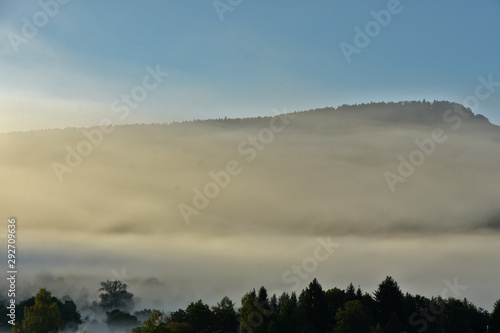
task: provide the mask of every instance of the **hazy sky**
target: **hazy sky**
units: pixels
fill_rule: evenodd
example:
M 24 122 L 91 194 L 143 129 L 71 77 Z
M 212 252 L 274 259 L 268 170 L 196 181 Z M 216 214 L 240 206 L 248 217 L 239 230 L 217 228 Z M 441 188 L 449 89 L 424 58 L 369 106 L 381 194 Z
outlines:
M 464 1 L 401 0 L 399 6 L 391 7 L 394 1 L 311 1 L 285 0 L 274 1 L 252 0 L 232 1 L 236 6 L 215 8 L 213 1 L 61 1 L 55 6 L 53 1 L 1 1 L 0 9 L 0 132 L 97 124 L 105 116 L 117 123 L 156 122 L 201 118 L 267 115 L 270 109 L 287 105 L 290 111 L 371 101 L 438 99 L 463 103 L 466 97 L 474 94 L 479 75 L 485 78 L 491 75 L 494 82 L 500 82 L 498 32 L 500 28 L 500 3 L 495 0 L 476 2 Z M 113 119 L 113 103 L 143 83 L 148 67 L 169 73 L 158 86 L 139 97 L 141 101 L 126 119 Z M 481 102 L 475 111 L 483 114 L 499 124 L 498 106 L 500 95 L 496 93 Z M 369 23 L 375 19 L 371 11 L 387 10 L 389 6 L 393 12 L 390 19 L 381 15 L 382 25 Z M 341 42 L 358 48 L 348 62 L 341 48 Z M 370 33 L 370 41 L 355 39 L 355 27 Z

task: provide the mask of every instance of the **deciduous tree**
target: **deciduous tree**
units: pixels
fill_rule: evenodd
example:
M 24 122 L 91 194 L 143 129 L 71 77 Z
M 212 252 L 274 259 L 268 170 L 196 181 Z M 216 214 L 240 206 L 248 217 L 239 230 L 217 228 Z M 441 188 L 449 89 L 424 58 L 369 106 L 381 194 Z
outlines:
M 35 296 L 35 304 L 32 306 L 25 309 L 24 314 L 24 318 L 21 329 L 19 325 L 13 326 L 13 332 L 28 333 L 56 333 L 65 326 L 61 316 L 61 314 L 57 302 L 53 301 L 52 298 L 51 293 L 44 288 L 41 288 Z
M 108 311 L 112 310 L 117 309 L 125 311 L 130 311 L 133 307 L 134 303 L 133 298 L 133 294 L 127 291 L 128 285 L 120 281 L 112 281 L 108 280 L 101 283 L 101 287 L 99 290 L 100 294 L 99 295 L 100 301 L 98 304 L 103 310 Z

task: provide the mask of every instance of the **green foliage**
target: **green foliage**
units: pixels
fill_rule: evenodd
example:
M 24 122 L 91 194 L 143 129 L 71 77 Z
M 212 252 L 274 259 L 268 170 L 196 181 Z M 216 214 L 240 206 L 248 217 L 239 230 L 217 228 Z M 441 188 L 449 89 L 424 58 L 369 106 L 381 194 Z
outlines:
M 152 314 L 152 310 L 150 309 L 142 309 L 144 310 L 136 311 L 134 313 L 134 317 L 135 315 L 138 319 L 138 320 L 142 322 L 147 320 L 151 315 Z
M 492 312 L 490 316 L 489 327 L 489 333 L 500 333 L 500 299 L 498 300 L 497 300 L 495 304 Z
M 65 324 L 64 329 L 69 330 L 76 331 L 79 325 L 82 324 L 82 320 L 80 312 L 78 310 L 76 305 L 73 300 L 68 299 L 63 302 L 59 300 L 54 297 L 51 299 L 56 300 L 61 313 L 61 317 Z
M 345 302 L 346 293 L 342 290 L 338 288 L 334 288 L 325 292 L 325 300 L 327 305 L 327 309 L 328 325 L 327 327 L 329 332 L 333 331 L 333 329 L 336 325 L 335 315 L 340 308 L 342 308 Z
M 355 287 L 354 286 L 352 283 L 350 283 L 345 292 L 346 302 L 350 301 L 357 300 Z
M 295 293 L 268 296 L 267 290 L 262 286 L 257 293 L 255 289 L 245 294 L 241 301 L 242 305 L 236 312 L 234 304 L 227 296 L 211 308 L 200 300 L 190 303 L 186 309 L 179 309 L 168 316 L 157 310 L 144 310 L 135 312 L 136 316 L 118 309 L 108 310 L 106 322 L 110 329 L 140 326 L 137 316 L 144 320 L 143 325 L 132 330 L 133 333 L 318 333 L 330 332 L 341 333 L 347 332 L 394 333 L 406 332 L 411 333 L 423 332 L 432 333 L 450 332 L 459 333 L 500 333 L 500 300 L 496 302 L 491 314 L 466 300 L 434 298 L 429 299 L 418 295 L 403 295 L 397 283 L 391 277 L 387 277 L 378 287 L 373 297 L 350 284 L 345 290 L 334 288 L 325 292 L 315 278 L 302 292 L 298 300 Z M 57 332 L 64 328 L 66 322 L 74 322 L 75 326 L 66 326 L 65 331 L 75 331 L 82 318 L 73 301 L 63 298 L 64 303 L 51 295 L 46 289 L 40 289 L 36 296 L 20 302 L 16 308 L 16 314 L 23 313 L 24 321 L 13 326 L 13 332 L 24 333 L 46 333 Z M 107 283 L 99 291 L 126 291 L 126 285 Z M 0 306 L 0 311 L 6 312 L 5 306 Z
M 165 317 L 163 313 L 158 310 L 152 310 L 149 318 L 144 322 L 142 327 L 133 328 L 132 333 L 173 333 L 171 329 L 170 329 L 165 321 Z
M 170 316 L 170 321 L 173 322 L 186 322 L 189 320 L 188 315 L 186 311 L 182 309 L 180 309 L 176 311 L 171 313 Z
M 394 313 L 391 313 L 384 327 L 384 333 L 397 333 L 401 332 L 402 328 L 402 325 L 397 313 L 393 312 Z
M 107 316 L 106 323 L 109 327 L 113 329 L 116 328 L 127 328 L 132 326 L 136 326 L 140 324 L 136 317 L 126 312 L 123 312 L 117 309 L 114 310 L 106 313 Z
M 369 332 L 370 327 L 372 323 L 371 316 L 368 309 L 358 299 L 353 301 L 349 301 L 345 304 L 343 309 L 339 309 L 335 316 L 337 323 L 337 325 L 334 330 L 334 333 L 364 333 Z
M 296 331 L 301 325 L 301 322 L 299 316 L 299 312 L 297 298 L 294 292 L 290 297 L 287 293 L 283 293 L 280 297 L 278 304 L 278 307 L 276 315 L 269 325 L 268 329 L 269 333 L 287 333 Z
M 255 290 L 252 291 L 244 295 L 241 301 L 242 305 L 239 310 L 240 320 L 240 333 L 267 333 L 268 323 L 267 318 L 271 315 L 271 311 L 263 308 L 263 305 L 266 306 L 266 302 L 263 298 L 264 293 L 260 291 L 259 295 L 264 302 L 264 304 L 260 304 L 259 299 L 256 294 Z M 266 293 L 267 296 L 267 290 Z
M 254 304 L 259 302 L 257 300 L 255 290 L 250 291 L 252 292 L 247 293 L 242 297 L 241 302 L 242 306 L 239 308 L 240 326 L 239 328 L 241 333 L 249 333 L 253 332 L 253 328 L 258 325 L 262 325 L 263 319 L 260 314 L 259 319 L 256 323 L 253 319 L 259 313 L 257 309 Z
M 314 279 L 305 290 L 304 289 L 299 298 L 299 307 L 308 331 L 311 332 L 322 332 L 326 331 L 328 310 L 324 293 L 322 287 L 316 279 Z
M 213 315 L 208 305 L 203 303 L 201 299 L 196 302 L 193 302 L 189 304 L 186 310 L 187 318 L 187 322 L 195 328 L 196 332 L 202 333 L 207 332 L 207 333 L 212 331 Z
M 63 302 L 57 298 L 52 296 L 51 301 L 57 303 L 61 314 L 62 321 L 65 323 L 63 328 L 66 330 L 76 331 L 79 325 L 82 324 L 82 320 L 81 315 L 77 308 L 76 304 L 71 300 L 67 299 Z M 16 306 L 16 317 L 19 318 L 18 323 L 21 324 L 24 317 L 25 309 L 26 309 L 35 305 L 35 297 L 31 297 L 18 303 Z M 65 299 L 65 297 L 62 298 Z
M 446 300 L 444 305 L 445 309 L 443 314 L 439 316 L 440 326 L 446 328 L 446 329 L 455 333 L 467 333 L 471 332 L 478 333 L 487 333 L 487 328 L 489 316 L 483 309 L 479 309 L 471 303 L 465 299 L 461 301 L 461 300 L 451 298 Z
M 228 297 L 224 297 L 217 305 L 212 307 L 212 311 L 214 316 L 214 330 L 217 332 L 222 332 L 226 333 L 235 332 L 238 326 L 238 319 L 234 304 Z
M 16 325 L 21 326 L 22 326 L 22 322 L 25 316 L 24 314 L 25 310 L 26 309 L 35 305 L 35 298 L 34 296 L 30 298 L 19 302 L 20 303 L 16 305 L 16 317 L 18 324 Z
M 119 281 L 112 281 L 108 280 L 101 283 L 101 287 L 99 290 L 100 294 L 99 295 L 100 301 L 98 304 L 103 310 L 107 311 L 117 309 L 128 311 L 132 309 L 134 303 L 133 300 L 133 294 L 127 291 L 128 285 Z
M 167 332 L 178 333 L 193 333 L 197 332 L 193 326 L 191 324 L 187 323 L 169 323 L 168 326 L 169 331 Z
M 61 314 L 57 302 L 52 301 L 51 293 L 44 288 L 41 288 L 35 297 L 35 303 L 33 306 L 29 307 L 24 310 L 24 319 L 22 323 L 22 328 L 18 325 L 13 326 L 13 332 L 26 333 L 56 333 L 65 326 L 61 316 Z
M 145 320 L 142 327 L 133 328 L 132 333 L 191 333 L 200 332 L 204 330 L 197 331 L 191 324 L 185 322 L 173 322 L 166 317 L 163 313 L 158 310 L 152 310 L 149 318 Z
M 8 317 L 9 311 L 5 305 L 1 304 L 0 305 L 0 332 L 3 331 L 7 331 L 5 330 L 10 329 L 11 325 L 7 322 L 11 319 Z
M 220 323 L 220 317 L 225 317 L 230 315 L 230 307 L 234 313 L 233 303 L 228 298 L 224 298 L 218 305 L 213 312 L 208 305 L 203 303 L 202 300 L 190 303 L 186 309 L 187 310 L 180 309 L 170 314 L 169 319 L 170 327 L 177 327 L 178 330 L 187 331 L 192 327 L 197 332 L 203 333 L 206 332 L 212 332 L 219 322 L 221 326 L 226 323 L 221 322 Z M 187 326 L 178 324 L 190 324 Z M 219 318 L 216 314 L 220 316 Z
M 270 305 L 266 288 L 263 286 L 260 287 L 258 294 L 258 301 L 261 307 L 266 311 L 270 311 Z
M 392 277 L 388 276 L 384 281 L 379 284 L 378 289 L 374 293 L 376 303 L 377 311 L 377 319 L 380 324 L 385 327 L 386 324 L 394 312 L 398 316 L 402 315 L 403 303 L 403 294 L 400 289 L 396 281 Z M 393 317 L 392 321 L 396 320 Z

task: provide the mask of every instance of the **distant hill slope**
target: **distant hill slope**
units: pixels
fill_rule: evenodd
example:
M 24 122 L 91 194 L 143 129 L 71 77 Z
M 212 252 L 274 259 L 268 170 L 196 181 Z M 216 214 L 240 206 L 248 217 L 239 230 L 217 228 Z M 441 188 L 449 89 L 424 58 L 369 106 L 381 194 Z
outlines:
M 227 119 L 185 122 L 166 125 L 117 125 L 111 133 L 104 133 L 97 128 L 53 130 L 1 134 L 0 169 L 4 189 L 0 198 L 2 209 L 23 214 L 27 230 L 48 229 L 108 234 L 186 232 L 186 220 L 197 227 L 189 232 L 218 233 L 300 233 L 323 234 L 329 232 L 367 234 L 393 232 L 439 232 L 498 229 L 500 182 L 500 130 L 486 119 L 457 104 L 442 101 L 432 102 L 377 103 L 310 110 L 286 115 L 244 119 Z
M 393 123 L 416 124 L 424 124 L 456 123 L 452 116 L 458 113 L 468 123 L 497 126 L 491 124 L 487 118 L 480 114 L 475 114 L 469 109 L 460 104 L 446 101 L 437 101 L 431 102 L 423 101 L 403 101 L 401 102 L 382 102 L 366 104 L 343 105 L 336 108 L 330 107 L 293 112 L 302 121 L 309 120 L 313 122 L 323 121 L 322 116 L 328 116 L 327 121 L 332 122 L 337 122 L 354 118 L 358 121 L 376 121 Z M 241 118 L 232 118 L 201 120 L 195 120 L 180 122 L 174 122 L 170 124 L 151 124 L 119 125 L 118 127 L 128 128 L 147 127 L 151 129 L 159 126 L 168 128 L 175 133 L 175 128 L 181 128 L 183 132 L 197 131 L 200 126 L 216 125 L 228 128 L 241 127 L 265 126 L 265 122 L 276 115 L 270 113 L 268 117 Z M 69 132 L 81 130 L 74 128 L 43 130 L 24 132 L 11 132 L 10 135 L 25 133 L 44 136 L 51 135 L 60 131 Z M 286 109 L 282 111 L 274 109 L 280 113 L 287 113 Z M 457 112 L 449 115 L 449 110 Z

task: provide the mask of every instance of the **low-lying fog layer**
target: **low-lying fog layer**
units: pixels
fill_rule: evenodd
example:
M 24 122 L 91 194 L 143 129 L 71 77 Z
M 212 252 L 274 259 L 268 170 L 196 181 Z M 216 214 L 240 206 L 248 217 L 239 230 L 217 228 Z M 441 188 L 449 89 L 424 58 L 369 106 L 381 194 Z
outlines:
M 237 302 L 246 291 L 264 284 L 270 290 L 292 291 L 302 289 L 316 276 L 325 289 L 336 286 L 344 288 L 350 281 L 371 293 L 386 275 L 392 275 L 405 291 L 431 296 L 439 294 L 447 286 L 443 281 L 456 279 L 468 288 L 457 298 L 465 297 L 488 310 L 500 296 L 497 283 L 500 277 L 498 261 L 500 217 L 499 197 L 500 129 L 460 107 L 445 103 L 407 103 L 320 110 L 269 118 L 199 122 L 185 124 L 120 126 L 108 134 L 94 128 L 0 134 L 1 211 L 4 217 L 16 216 L 21 287 L 31 291 L 45 285 L 58 296 L 69 293 L 82 304 L 95 299 L 99 281 L 118 278 L 127 283 L 139 298 L 137 308 L 152 307 L 174 310 L 200 298 L 211 305 L 227 295 Z M 300 273 L 292 269 L 293 264 L 301 267 Z

